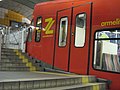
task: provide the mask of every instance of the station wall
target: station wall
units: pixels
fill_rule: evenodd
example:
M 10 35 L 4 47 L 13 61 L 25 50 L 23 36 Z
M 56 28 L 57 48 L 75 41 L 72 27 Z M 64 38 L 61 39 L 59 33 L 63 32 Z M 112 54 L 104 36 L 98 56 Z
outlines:
M 28 20 L 22 15 L 13 11 L 2 8 L 0 8 L 0 24 L 3 25 L 10 26 L 10 21 L 23 22 L 24 21 L 25 23 L 25 19 L 27 23 L 29 20 Z

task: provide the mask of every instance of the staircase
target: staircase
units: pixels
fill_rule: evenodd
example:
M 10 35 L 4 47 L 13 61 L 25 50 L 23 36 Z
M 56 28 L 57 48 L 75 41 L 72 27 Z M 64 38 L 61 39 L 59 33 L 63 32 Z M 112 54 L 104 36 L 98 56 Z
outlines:
M 19 50 L 10 49 L 2 48 L 1 56 L 0 67 L 0 90 L 106 90 L 106 83 L 101 83 L 97 82 L 97 78 L 94 76 L 82 75 L 78 75 L 71 73 L 64 74 L 58 73 L 46 72 L 42 72 L 41 68 L 38 66 L 47 66 L 42 62 L 41 61 L 41 65 L 36 64 L 27 54 L 23 53 Z M 5 72 L 6 71 L 8 72 Z M 32 72 L 29 72 L 30 71 Z
M 40 69 L 35 67 L 39 67 L 34 63 L 34 66 L 33 63 L 30 62 L 28 57 L 25 57 L 25 55 L 22 55 L 21 51 L 16 50 L 12 49 L 10 49 L 2 48 L 1 53 L 0 69 L 0 71 L 35 71 Z

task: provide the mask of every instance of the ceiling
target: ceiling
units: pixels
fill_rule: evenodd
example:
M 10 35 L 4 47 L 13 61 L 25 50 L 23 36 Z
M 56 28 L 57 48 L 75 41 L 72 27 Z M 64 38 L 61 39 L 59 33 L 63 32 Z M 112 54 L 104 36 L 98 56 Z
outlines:
M 35 3 L 36 4 L 37 3 L 49 1 L 51 0 L 3 0 L 1 1 L 0 2 L 0 8 L 3 8 L 11 10 L 21 14 L 27 18 L 31 20 L 32 15 Z

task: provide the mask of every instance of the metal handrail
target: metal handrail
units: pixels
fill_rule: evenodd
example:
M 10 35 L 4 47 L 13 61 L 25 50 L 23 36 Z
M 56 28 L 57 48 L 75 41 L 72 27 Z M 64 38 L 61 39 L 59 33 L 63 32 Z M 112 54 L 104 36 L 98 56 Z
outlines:
M 19 49 L 23 50 L 24 53 L 25 45 L 25 41 L 27 37 L 27 35 L 26 37 L 27 33 L 26 30 L 27 32 L 27 27 L 25 28 L 21 28 L 21 30 L 17 30 L 17 31 L 12 30 L 9 28 L 5 29 L 6 31 L 4 35 L 4 48 L 10 48 L 15 49 Z M 15 46 L 14 47 L 14 45 L 15 45 Z
M 6 34 L 4 35 L 5 43 L 4 41 L 5 45 L 4 43 L 5 47 L 4 45 L 5 48 L 9 47 L 9 45 L 12 45 L 10 44 L 15 45 L 17 44 L 18 46 L 17 48 L 19 49 L 19 43 L 13 31 L 12 33 L 11 31 L 8 27 L 6 30 Z M 12 36 L 12 40 L 13 42 L 10 41 L 10 39 Z M 16 44 L 14 44 L 15 41 Z M 10 36 L 11 36 L 11 37 L 10 38 Z

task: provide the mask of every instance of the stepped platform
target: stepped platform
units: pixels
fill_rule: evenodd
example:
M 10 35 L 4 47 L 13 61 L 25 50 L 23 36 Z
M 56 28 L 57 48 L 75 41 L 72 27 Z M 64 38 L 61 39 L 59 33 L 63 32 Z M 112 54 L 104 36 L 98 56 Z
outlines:
M 27 54 L 21 52 L 21 50 L 14 49 L 2 48 L 1 51 L 2 51 L 1 54 L 0 67 L 0 71 L 18 71 L 16 72 L 23 71 L 39 71 L 43 69 L 36 63 L 34 62 L 36 61 L 30 60 L 32 59 L 28 56 L 27 55 Z
M 51 73 L 53 72 L 35 72 L 37 71 L 33 72 L 2 72 L 1 70 L 0 75 L 0 90 L 43 90 L 41 89 L 46 90 L 64 90 L 69 89 L 73 90 L 73 88 L 84 87 L 87 88 L 87 87 L 89 88 L 84 90 L 105 90 L 105 84 L 103 83 L 96 83 L 96 77 L 94 76 L 81 75 L 71 74 Z M 100 89 L 95 89 L 95 88 L 99 88 Z M 73 86 L 73 87 L 71 86 L 72 84 Z M 90 84 L 91 83 L 93 84 Z
M 28 56 L 27 54 L 23 53 L 19 50 L 10 49 L 2 48 L 2 51 L 0 63 L 0 90 L 106 90 L 106 84 L 104 83 L 98 83 L 96 77 L 91 75 L 79 75 L 68 72 L 66 72 L 60 71 L 59 73 L 55 73 L 59 70 L 51 70 L 50 66 L 45 63 L 41 61 L 39 61 Z

